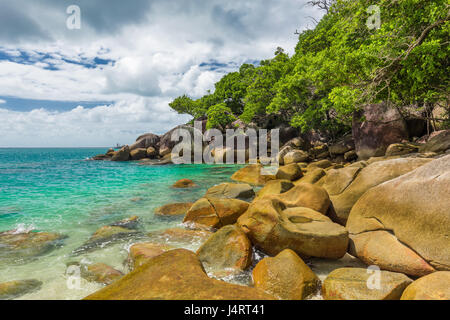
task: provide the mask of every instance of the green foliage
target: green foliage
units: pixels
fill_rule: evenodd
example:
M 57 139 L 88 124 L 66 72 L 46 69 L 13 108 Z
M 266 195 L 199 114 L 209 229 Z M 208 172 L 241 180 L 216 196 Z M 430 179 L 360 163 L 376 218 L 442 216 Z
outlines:
M 231 123 L 237 119 L 233 114 L 231 108 L 227 107 L 226 103 L 221 103 L 210 107 L 207 112 L 208 119 L 206 124 L 207 129 L 215 128 L 219 128 L 223 129 L 227 125 Z
M 195 101 L 184 96 L 176 99 L 170 106 L 178 111 L 195 115 L 211 114 L 217 118 L 216 110 L 226 107 L 228 114 L 234 114 L 247 123 L 267 114 L 278 115 L 288 123 L 305 131 L 313 129 L 319 130 L 332 136 L 348 130 L 353 112 L 368 103 L 387 101 L 398 109 L 411 104 L 421 108 L 425 105 L 443 105 L 448 114 L 450 64 L 448 43 L 450 30 L 448 0 L 382 0 L 375 2 L 368 0 L 336 0 L 314 30 L 306 30 L 300 36 L 294 54 L 291 58 L 279 47 L 273 59 L 261 61 L 259 66 L 245 64 L 238 70 L 223 77 L 215 86 L 215 91 Z M 367 22 L 371 14 L 367 9 L 374 4 L 379 5 L 381 24 L 379 29 L 368 29 Z M 221 121 L 214 120 L 210 123 L 226 123 Z

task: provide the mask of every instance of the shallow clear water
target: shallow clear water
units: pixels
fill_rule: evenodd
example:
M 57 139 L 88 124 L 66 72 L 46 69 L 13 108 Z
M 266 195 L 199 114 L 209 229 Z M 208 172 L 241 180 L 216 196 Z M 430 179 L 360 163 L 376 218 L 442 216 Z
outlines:
M 85 161 L 90 157 L 106 151 L 102 149 L 0 149 L 0 231 L 19 228 L 62 233 L 69 236 L 64 242 L 64 246 L 25 264 L 8 264 L 0 261 L 0 282 L 12 280 L 29 279 L 37 279 L 44 282 L 41 290 L 21 297 L 25 299 L 79 299 L 98 289 L 101 285 L 82 281 L 79 289 L 67 289 L 66 263 L 84 258 L 94 262 L 103 262 L 125 272 L 128 246 L 139 239 L 129 240 L 75 257 L 71 255 L 72 251 L 84 243 L 97 228 L 134 215 L 140 216 L 144 232 L 165 229 L 179 225 L 183 218 L 157 218 L 153 212 L 155 208 L 168 203 L 194 201 L 202 196 L 209 187 L 224 181 L 230 181 L 230 177 L 239 167 L 232 165 L 191 165 L 143 166 L 135 162 L 119 163 L 115 162 Z M 173 189 L 169 186 L 181 178 L 188 178 L 195 181 L 200 187 L 191 189 Z M 176 246 L 194 249 L 198 248 L 199 243 L 181 243 Z

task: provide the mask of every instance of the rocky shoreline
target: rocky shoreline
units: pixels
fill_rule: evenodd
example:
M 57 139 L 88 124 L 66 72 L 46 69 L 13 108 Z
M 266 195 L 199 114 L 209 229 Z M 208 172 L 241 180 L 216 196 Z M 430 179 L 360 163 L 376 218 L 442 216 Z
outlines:
M 358 148 L 362 143 L 348 136 L 333 144 L 306 142 L 301 136 L 289 137 L 282 147 L 279 156 L 281 166 L 272 175 L 264 171 L 262 164 L 251 164 L 240 169 L 231 176 L 232 182 L 221 183 L 207 190 L 203 197 L 191 203 L 170 203 L 155 210 L 156 215 L 183 217 L 184 227 L 146 234 L 140 227 L 140 218 L 134 216 L 100 228 L 81 246 L 72 253 L 74 257 L 111 244 L 142 236 L 146 241 L 137 241 L 130 247 L 127 262 L 129 273 L 125 274 L 102 263 L 85 264 L 78 262 L 67 264 L 79 266 L 84 279 L 106 285 L 103 289 L 88 296 L 88 300 L 129 299 L 229 299 L 259 300 L 266 299 L 299 300 L 319 296 L 327 300 L 373 300 L 450 299 L 450 153 L 450 130 L 445 130 L 415 141 L 397 141 L 384 147 L 383 155 L 365 159 L 358 158 L 361 150 L 367 156 L 369 148 Z M 35 258 L 63 245 L 66 236 L 52 233 L 11 230 L 0 233 L 0 252 L 3 257 L 26 260 Z M 168 156 L 173 145 L 165 144 L 167 134 L 161 137 L 151 134 L 138 137 L 136 144 L 93 158 L 97 160 L 123 161 L 149 159 L 170 163 Z M 31 279 L 13 280 L 0 284 L 0 299 L 12 299 L 40 288 L 41 282 Z M 187 242 L 195 240 L 202 244 L 196 252 L 166 244 L 165 239 L 180 239 Z M 217 280 L 244 273 L 251 273 L 251 286 L 244 286 Z M 319 279 L 312 269 L 314 258 L 331 267 L 325 279 Z M 365 268 L 347 267 L 333 268 L 333 261 L 340 261 L 344 256 L 354 258 Z M 195 181 L 183 178 L 171 187 L 187 190 L 199 187 Z M 255 251 L 263 252 L 265 259 L 255 259 Z M 374 288 L 369 285 L 374 274 L 378 277 Z M 372 152 L 376 155 L 380 153 L 378 145 Z

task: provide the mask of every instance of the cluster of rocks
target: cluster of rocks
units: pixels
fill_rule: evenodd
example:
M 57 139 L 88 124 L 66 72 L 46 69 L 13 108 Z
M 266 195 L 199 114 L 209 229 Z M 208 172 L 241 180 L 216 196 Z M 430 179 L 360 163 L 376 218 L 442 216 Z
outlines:
M 450 196 L 450 134 L 448 130 L 433 133 L 426 139 L 400 142 L 383 139 L 385 147 L 370 151 L 370 146 L 348 136 L 334 144 L 317 144 L 307 147 L 301 138 L 295 137 L 287 141 L 279 154 L 281 166 L 273 173 L 259 164 L 249 165 L 236 171 L 231 178 L 234 182 L 225 182 L 208 189 L 200 199 L 186 203 L 171 203 L 156 209 L 155 214 L 162 216 L 180 216 L 187 227 L 170 229 L 144 234 L 139 227 L 139 218 L 134 216 L 100 228 L 73 254 L 80 254 L 120 241 L 133 240 L 127 261 L 130 272 L 126 274 L 102 263 L 81 264 L 73 262 L 81 267 L 81 277 L 107 286 L 86 298 L 95 300 L 120 299 L 304 299 L 320 293 L 323 298 L 343 300 L 364 299 L 384 300 L 389 299 L 450 299 Z M 2 259 L 25 260 L 44 254 L 59 246 L 65 237 L 59 234 L 11 230 L 0 233 L 0 255 Z M 368 283 L 372 274 L 363 268 L 336 268 L 321 281 L 310 266 L 310 258 L 336 260 L 348 255 L 355 257 L 368 266 L 375 266 L 381 270 L 376 288 L 369 288 Z M 133 145 L 109 156 L 110 160 L 131 159 L 132 150 L 146 150 L 145 157 L 165 157 L 174 145 L 164 144 L 165 138 L 146 134 Z M 40 288 L 41 283 L 35 279 L 0 283 L 0 299 L 10 299 Z M 234 275 L 251 271 L 253 286 L 236 285 L 215 279 L 209 275 Z M 173 188 L 197 188 L 197 184 L 187 178 L 174 183 Z M 177 248 L 176 242 L 201 244 L 196 252 Z M 268 255 L 261 260 L 256 259 L 255 249 Z M 155 148 L 156 156 L 148 156 L 149 148 Z M 362 125 L 360 129 L 367 133 L 371 130 Z M 392 128 L 393 122 L 386 121 L 386 126 Z M 130 156 L 121 157 L 129 149 Z
M 409 157 L 395 156 L 373 157 L 367 160 L 338 165 L 326 159 L 312 162 L 305 166 L 294 161 L 279 168 L 275 174 L 266 174 L 261 165 L 251 165 L 238 170 L 232 177 L 234 183 L 223 183 L 207 190 L 204 196 L 193 203 L 174 204 L 173 210 L 184 216 L 184 221 L 190 229 L 177 228 L 159 232 L 158 237 L 178 238 L 191 241 L 195 236 L 203 243 L 196 252 L 175 248 L 156 241 L 137 243 L 130 248 L 129 261 L 131 273 L 86 298 L 96 300 L 117 299 L 305 299 L 319 293 L 327 300 L 351 300 L 368 299 L 373 300 L 450 299 L 450 244 L 448 235 L 450 222 L 450 154 L 429 158 L 418 155 Z M 364 268 L 336 268 L 321 281 L 309 265 L 310 258 L 339 259 L 346 255 L 354 256 L 367 265 L 381 269 L 375 288 L 368 286 L 373 273 Z M 208 274 L 238 274 L 246 270 L 251 271 L 253 286 L 236 285 L 210 278 Z M 268 255 L 259 261 L 255 258 L 255 248 Z M 170 206 L 166 206 L 166 214 L 171 214 Z

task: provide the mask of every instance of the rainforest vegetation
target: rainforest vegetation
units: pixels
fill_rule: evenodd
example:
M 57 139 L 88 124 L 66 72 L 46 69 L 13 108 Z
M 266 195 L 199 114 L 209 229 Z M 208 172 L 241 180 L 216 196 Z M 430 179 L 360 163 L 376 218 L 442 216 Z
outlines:
M 207 127 L 223 127 L 238 119 L 246 123 L 253 122 L 261 126 L 266 117 L 275 117 L 281 122 L 299 128 L 304 132 L 312 129 L 321 131 L 331 136 L 337 136 L 349 130 L 354 112 L 366 104 L 384 102 L 404 113 L 413 110 L 445 127 L 449 126 L 449 30 L 449 0 L 383 0 L 379 1 L 359 0 L 338 0 L 334 1 L 309 1 L 327 12 L 314 28 L 301 33 L 294 53 L 291 57 L 281 48 L 277 49 L 273 58 L 261 61 L 258 65 L 243 64 L 238 71 L 227 74 L 215 86 L 215 90 L 198 99 L 191 98 L 187 93 L 171 102 L 170 107 L 180 113 L 191 115 L 195 118 L 208 117 Z M 439 119 L 432 116 L 434 108 L 442 109 Z

